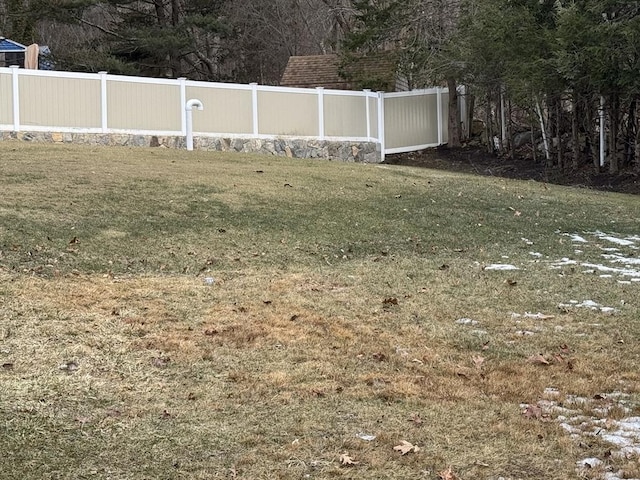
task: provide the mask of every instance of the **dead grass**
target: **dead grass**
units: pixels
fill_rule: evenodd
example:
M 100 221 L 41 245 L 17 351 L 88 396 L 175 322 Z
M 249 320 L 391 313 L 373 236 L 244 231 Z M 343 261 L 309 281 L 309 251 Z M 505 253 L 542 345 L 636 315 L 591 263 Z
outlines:
M 0 200 L 0 318 L 0 440 L 3 446 L 2 478 L 436 478 L 450 465 L 459 479 L 577 478 L 576 460 L 607 453 L 605 443 L 572 440 L 552 417 L 523 415 L 521 404 L 535 404 L 551 386 L 564 398 L 573 394 L 588 397 L 618 391 L 630 394 L 629 410 L 612 409 L 611 418 L 638 415 L 638 283 L 622 284 L 573 265 L 552 268 L 562 256 L 600 262 L 602 240 L 590 241 L 579 255 L 567 234 L 600 230 L 638 236 L 639 212 L 637 198 L 406 168 L 141 149 L 99 149 L 6 143 L 2 145 L 0 180 L 6 193 Z M 572 299 L 617 307 L 613 315 L 583 308 L 556 308 Z M 635 475 L 637 460 L 610 458 L 608 467 Z M 421 448 L 404 456 L 392 449 L 403 439 Z M 494 271 L 482 268 L 493 263 L 515 264 L 520 270 Z M 339 462 L 345 451 L 358 463 L 348 467 Z

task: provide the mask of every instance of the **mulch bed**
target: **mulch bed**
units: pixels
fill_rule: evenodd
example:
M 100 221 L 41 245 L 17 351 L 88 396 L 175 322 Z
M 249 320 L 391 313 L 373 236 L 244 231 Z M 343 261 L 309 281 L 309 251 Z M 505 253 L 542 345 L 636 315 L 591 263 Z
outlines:
M 486 176 L 491 176 L 527 180 L 532 180 L 555 184 L 632 194 L 640 194 L 640 173 L 632 171 L 625 171 L 617 175 L 612 175 L 607 173 L 595 172 L 593 166 L 587 165 L 577 170 L 561 170 L 557 168 L 547 168 L 543 162 L 517 157 L 513 159 L 500 157 L 487 153 L 484 149 L 475 147 L 466 147 L 451 149 L 443 147 L 401 154 L 388 155 L 384 163 L 394 165 L 403 165 L 468 173 Z

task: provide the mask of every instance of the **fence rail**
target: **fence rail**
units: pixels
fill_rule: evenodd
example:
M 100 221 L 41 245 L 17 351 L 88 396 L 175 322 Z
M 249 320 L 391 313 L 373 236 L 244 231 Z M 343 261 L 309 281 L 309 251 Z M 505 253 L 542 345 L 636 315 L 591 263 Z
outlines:
M 112 75 L 102 71 L 97 74 L 31 70 L 10 67 L 0 69 L 0 130 L 99 133 L 131 133 L 145 135 L 187 135 L 186 101 L 197 98 L 204 106 L 204 110 L 192 112 L 193 134 L 199 136 L 267 138 L 282 137 L 298 137 L 360 142 L 373 142 L 380 145 L 381 154 L 404 152 L 440 145 L 447 142 L 448 90 L 443 88 L 393 93 L 294 88 L 192 81 L 185 79 L 161 79 Z

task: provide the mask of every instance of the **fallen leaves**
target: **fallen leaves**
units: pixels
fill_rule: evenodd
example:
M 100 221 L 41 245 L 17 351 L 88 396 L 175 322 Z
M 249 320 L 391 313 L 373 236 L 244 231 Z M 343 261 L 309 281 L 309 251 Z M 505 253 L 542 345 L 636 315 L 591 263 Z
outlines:
M 522 412 L 523 417 L 524 417 L 528 419 L 538 419 L 542 418 L 542 414 L 543 414 L 541 407 L 540 407 L 536 405 L 528 405 Z
M 452 467 L 453 466 L 449 466 L 447 469 L 440 472 L 438 472 L 438 475 L 441 480 L 458 480 L 458 479 L 457 475 L 453 472 Z
M 485 358 L 479 355 L 475 355 L 472 357 L 472 361 L 476 369 L 481 370 L 483 365 L 485 361 Z
M 536 365 L 550 365 L 551 362 L 545 358 L 545 356 L 539 353 L 531 356 L 527 358 L 527 362 Z
M 339 458 L 341 465 L 346 466 L 352 466 L 357 464 L 360 463 L 356 461 L 347 453 L 349 452 L 344 452 L 346 453 L 341 454 Z
M 411 452 L 417 453 L 420 451 L 420 447 L 409 442 L 402 439 L 400 444 L 393 447 L 393 450 L 396 451 L 400 452 L 403 456 Z
M 411 416 L 407 419 L 410 423 L 411 421 L 415 426 L 419 426 L 422 425 L 423 421 L 421 417 L 416 413 L 414 413 L 410 415 Z

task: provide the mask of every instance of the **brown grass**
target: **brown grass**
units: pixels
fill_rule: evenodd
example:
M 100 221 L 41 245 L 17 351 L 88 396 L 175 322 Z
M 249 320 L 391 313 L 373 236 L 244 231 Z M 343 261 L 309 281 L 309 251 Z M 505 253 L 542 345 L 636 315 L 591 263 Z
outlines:
M 8 216 L 0 229 L 12 238 L 0 247 L 0 379 L 5 393 L 0 400 L 0 439 L 5 447 L 3 478 L 436 478 L 450 466 L 458 478 L 576 478 L 575 461 L 606 452 L 603 443 L 572 440 L 551 416 L 523 416 L 521 404 L 536 404 L 549 386 L 557 388 L 561 397 L 623 391 L 631 395 L 630 410 L 612 409 L 612 419 L 638 413 L 637 284 L 621 285 L 574 270 L 550 270 L 546 263 L 532 263 L 528 251 L 538 249 L 553 260 L 566 254 L 568 240 L 553 231 L 582 231 L 606 224 L 616 211 L 616 230 L 636 235 L 636 199 L 585 192 L 415 170 L 216 155 L 212 157 L 157 150 L 122 150 L 110 151 L 67 147 L 49 152 L 49 166 L 41 165 L 44 147 L 18 145 L 3 161 L 13 200 L 6 197 L 0 207 Z M 623 306 L 614 316 L 578 309 L 560 311 L 555 306 L 574 297 Z M 500 261 L 521 265 L 519 272 L 483 271 L 483 265 Z M 632 459 L 608 459 L 611 465 L 633 475 L 638 466 Z M 65 229 L 56 222 L 68 222 L 69 185 L 80 203 Z M 404 456 L 393 449 L 403 439 L 421 448 Z M 515 203 L 532 221 L 523 222 L 508 208 Z M 528 311 L 546 313 L 550 318 L 512 317 Z M 346 451 L 358 463 L 347 467 L 338 460 Z M 130 196 L 125 194 L 143 179 L 146 184 Z M 474 326 L 455 322 L 464 317 L 478 321 Z M 533 238 L 535 246 L 523 244 L 520 237 Z M 377 437 L 370 442 L 357 437 L 362 433 Z M 21 184 L 19 171 L 32 172 Z M 540 353 L 548 364 L 531 359 Z M 405 210 L 418 213 L 404 220 Z M 68 242 L 77 233 L 80 244 Z

